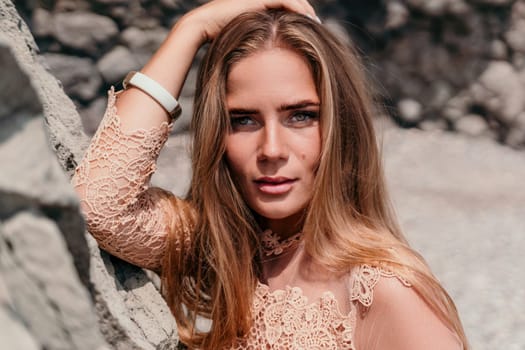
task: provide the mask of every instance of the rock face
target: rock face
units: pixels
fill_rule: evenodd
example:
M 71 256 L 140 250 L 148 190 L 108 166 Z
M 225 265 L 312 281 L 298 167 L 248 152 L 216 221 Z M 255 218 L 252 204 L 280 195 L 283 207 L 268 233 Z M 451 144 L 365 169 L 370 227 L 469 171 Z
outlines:
M 9 37 L 2 32 L 0 39 L 0 73 L 3 85 L 0 91 L 0 103 L 2 110 L 0 114 L 1 131 L 0 162 L 4 165 L 0 181 L 0 276 L 1 330 L 2 346 L 11 349 L 102 349 L 104 344 L 97 322 L 89 294 L 79 278 L 79 273 L 86 273 L 89 256 L 85 239 L 82 219 L 78 211 L 78 203 L 65 175 L 48 144 L 42 112 L 42 105 L 29 77 L 20 67 L 10 46 Z M 71 253 L 75 253 L 77 269 Z M 11 330 L 20 337 L 12 337 Z
M 143 271 L 124 262 L 115 260 L 99 250 L 96 243 L 86 232 L 76 196 L 69 183 L 69 178 L 89 140 L 82 131 L 80 118 L 71 100 L 66 96 L 57 80 L 42 67 L 31 33 L 8 0 L 0 0 L 0 7 L 0 153 L 0 161 L 3 165 L 0 181 L 0 344 L 7 349 L 168 349 L 177 347 L 176 327 L 169 310 L 155 286 Z

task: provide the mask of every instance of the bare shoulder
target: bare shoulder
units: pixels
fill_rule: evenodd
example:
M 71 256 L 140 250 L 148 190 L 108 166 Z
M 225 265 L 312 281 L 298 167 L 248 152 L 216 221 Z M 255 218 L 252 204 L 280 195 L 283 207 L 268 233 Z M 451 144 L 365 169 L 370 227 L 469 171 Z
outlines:
M 458 339 L 436 315 L 420 296 L 415 289 L 394 275 L 390 276 L 381 275 L 373 289 L 373 301 L 359 320 L 356 332 L 357 349 L 387 349 L 392 350 L 401 349 L 405 350 L 428 349 L 453 350 L 462 348 Z

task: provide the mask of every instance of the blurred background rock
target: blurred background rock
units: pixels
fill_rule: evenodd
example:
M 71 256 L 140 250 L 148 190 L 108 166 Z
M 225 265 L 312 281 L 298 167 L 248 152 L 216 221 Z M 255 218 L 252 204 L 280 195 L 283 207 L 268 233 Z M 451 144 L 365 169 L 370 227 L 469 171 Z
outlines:
M 525 101 L 522 97 L 525 92 L 525 1 L 503 0 L 321 0 L 313 2 L 323 21 L 346 41 L 355 43 L 363 54 L 378 98 L 384 107 L 384 111 L 399 127 L 429 130 L 443 130 L 462 133 L 471 137 L 485 137 L 518 149 L 525 148 Z M 177 0 L 16 0 L 16 6 L 28 23 L 51 70 L 62 82 L 66 92 L 78 106 L 87 133 L 94 133 L 103 112 L 108 85 L 119 83 L 128 71 L 140 68 L 160 44 L 177 18 L 203 1 Z M 181 97 L 184 113 L 183 121 L 178 123 L 175 131 L 187 129 L 195 76 L 192 71 Z
M 525 170 L 525 0 L 328 0 L 312 1 L 324 23 L 346 42 L 356 45 L 361 52 L 379 105 L 376 119 L 385 158 L 386 174 L 403 228 L 411 244 L 422 253 L 457 304 L 473 349 L 525 350 L 525 254 L 525 192 L 523 185 Z M 13 64 L 2 63 L 2 82 L 27 82 L 3 90 L 0 122 L 31 126 L 32 134 L 24 127 L 0 128 L 0 162 L 14 167 L 1 169 L 0 177 L 0 345 L 4 339 L 19 339 L 26 332 L 32 336 L 29 349 L 82 348 L 74 342 L 77 330 L 64 328 L 68 346 L 48 341 L 55 328 L 41 329 L 42 321 L 36 326 L 23 298 L 11 297 L 28 286 L 14 283 L 25 266 L 13 269 L 18 247 L 25 247 L 13 238 L 21 231 L 33 232 L 36 243 L 41 231 L 52 232 L 40 220 L 42 216 L 54 222 L 64 237 L 65 247 L 73 259 L 71 263 L 91 298 L 93 313 L 98 317 L 98 328 L 89 323 L 92 345 L 122 349 L 172 348 L 177 341 L 172 318 L 149 279 L 140 271 L 99 251 L 92 239 L 79 233 L 78 210 L 66 181 L 60 185 L 43 170 L 35 172 L 39 185 L 18 174 L 34 172 L 33 163 L 49 157 L 40 139 L 44 129 L 62 170 L 70 175 L 102 117 L 106 104 L 106 92 L 112 84 L 118 86 L 128 71 L 139 69 L 158 47 L 177 18 L 203 1 L 173 0 L 16 0 L 14 4 L 35 38 L 36 46 L 24 25 L 9 9 L 10 0 L 0 0 L 0 34 L 7 34 L 7 46 L 12 46 Z M 189 182 L 188 129 L 197 66 L 191 70 L 180 98 L 184 111 L 161 155 L 153 183 L 183 196 Z M 49 199 L 40 192 L 50 183 L 63 190 L 50 190 L 58 197 Z M 54 78 L 43 71 L 43 65 L 56 77 L 73 103 L 65 96 Z M 41 101 L 32 105 L 28 100 L 33 87 Z M 40 146 L 28 149 L 19 145 L 37 140 Z M 34 217 L 30 218 L 21 214 L 21 202 Z M 35 280 L 41 285 L 56 283 L 49 275 L 50 281 Z M 43 117 L 45 123 L 39 126 L 33 121 Z M 75 302 L 63 297 L 64 307 Z M 46 323 L 65 323 L 51 317 Z

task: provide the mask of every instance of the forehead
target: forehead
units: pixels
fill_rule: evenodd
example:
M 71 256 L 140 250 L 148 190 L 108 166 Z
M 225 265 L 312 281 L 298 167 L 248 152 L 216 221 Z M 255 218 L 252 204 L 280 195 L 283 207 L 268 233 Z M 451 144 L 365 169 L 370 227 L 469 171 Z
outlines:
M 309 99 L 318 101 L 318 97 L 315 84 L 310 67 L 306 59 L 290 49 L 274 47 L 257 52 L 236 62 L 231 68 L 227 78 L 226 91 L 227 104 L 229 108 L 247 105 L 270 104 L 278 104 L 287 103 L 291 100 L 300 100 Z

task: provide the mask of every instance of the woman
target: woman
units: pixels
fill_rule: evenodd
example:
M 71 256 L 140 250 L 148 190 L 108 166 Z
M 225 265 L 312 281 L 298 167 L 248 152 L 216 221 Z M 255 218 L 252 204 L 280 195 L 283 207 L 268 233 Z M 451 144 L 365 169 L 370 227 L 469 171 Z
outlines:
M 192 11 L 179 20 L 160 49 L 138 75 L 133 76 L 118 97 L 111 91 L 107 113 L 73 179 L 90 229 L 102 248 L 134 264 L 162 273 L 166 298 L 177 320 L 180 339 L 191 348 L 352 349 L 467 349 L 467 343 L 455 307 L 421 257 L 408 246 L 389 207 L 371 119 L 371 103 L 359 58 L 319 24 L 313 8 L 304 0 L 265 0 L 257 1 L 215 0 Z M 197 49 L 206 41 L 212 41 L 199 72 L 194 108 L 193 176 L 188 198 L 181 200 L 162 190 L 145 186 L 155 168 L 155 160 L 170 130 L 169 115 L 177 112 L 171 96 L 178 95 Z M 195 329 L 195 319 L 199 314 L 212 319 L 210 331 Z

